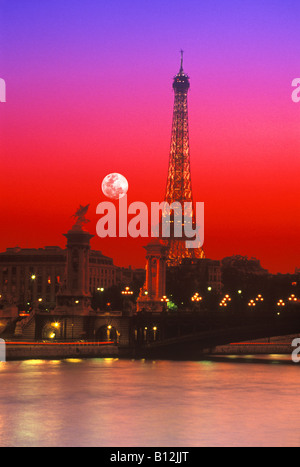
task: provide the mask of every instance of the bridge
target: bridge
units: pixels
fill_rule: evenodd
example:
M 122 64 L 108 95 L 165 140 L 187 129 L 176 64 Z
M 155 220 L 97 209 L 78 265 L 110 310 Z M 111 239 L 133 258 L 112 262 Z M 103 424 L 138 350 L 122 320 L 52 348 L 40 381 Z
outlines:
M 86 342 L 97 342 L 114 341 L 120 356 L 127 356 L 131 358 L 172 359 L 198 359 L 204 354 L 218 346 L 280 336 L 300 334 L 300 306 L 288 308 L 278 314 L 278 310 L 267 311 L 255 310 L 231 311 L 227 310 L 217 311 L 208 310 L 196 311 L 187 310 L 179 312 L 164 311 L 159 313 L 139 312 L 132 315 L 120 312 L 96 313 L 89 316 L 74 316 L 50 315 L 46 313 L 33 313 L 19 321 L 13 320 L 7 322 L 7 332 L 0 335 L 8 340 L 12 338 L 34 343 L 43 340 L 51 342 L 65 342 L 82 340 Z
M 277 315 L 277 313 L 250 313 L 236 314 L 211 313 L 198 315 L 182 313 L 174 316 L 137 316 L 135 322 L 136 337 L 134 346 L 135 356 L 139 358 L 178 359 L 196 359 L 203 355 L 204 350 L 208 350 L 219 346 L 248 341 L 300 333 L 300 308 Z M 150 337 L 145 331 L 152 330 Z

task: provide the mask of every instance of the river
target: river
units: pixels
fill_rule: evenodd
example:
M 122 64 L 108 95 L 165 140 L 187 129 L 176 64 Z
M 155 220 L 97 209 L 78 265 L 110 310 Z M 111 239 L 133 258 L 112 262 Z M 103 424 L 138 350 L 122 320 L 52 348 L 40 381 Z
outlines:
M 300 445 L 300 406 L 299 402 L 300 364 L 292 363 L 290 356 L 271 356 L 216 357 L 201 361 L 154 361 L 111 359 L 81 359 L 13 361 L 0 363 L 0 386 L 1 390 L 0 419 L 0 447 L 43 447 L 47 446 L 86 447 L 140 447 L 263 446 L 292 447 Z

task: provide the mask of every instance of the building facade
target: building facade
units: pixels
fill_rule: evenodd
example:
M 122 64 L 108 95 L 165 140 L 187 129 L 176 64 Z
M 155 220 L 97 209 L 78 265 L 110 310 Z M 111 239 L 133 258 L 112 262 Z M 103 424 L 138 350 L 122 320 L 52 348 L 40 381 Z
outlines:
M 16 304 L 22 307 L 28 308 L 34 304 L 38 304 L 46 309 L 55 306 L 56 298 L 57 293 L 65 278 L 65 273 L 67 254 L 67 250 L 56 246 L 45 246 L 47 247 L 36 249 L 9 248 L 4 252 L 0 253 L 0 301 L 2 304 Z M 116 284 L 117 272 L 117 268 L 114 264 L 112 258 L 105 256 L 99 251 L 91 250 L 89 261 L 89 284 L 90 292 L 93 293 L 101 288 L 107 288 Z

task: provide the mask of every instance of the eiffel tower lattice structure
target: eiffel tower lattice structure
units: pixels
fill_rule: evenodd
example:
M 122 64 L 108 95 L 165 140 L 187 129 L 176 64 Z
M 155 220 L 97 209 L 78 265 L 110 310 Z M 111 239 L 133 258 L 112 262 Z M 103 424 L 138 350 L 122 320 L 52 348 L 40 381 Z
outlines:
M 181 51 L 181 63 L 179 72 L 174 78 L 173 82 L 174 96 L 174 103 L 169 164 L 165 201 L 170 205 L 174 202 L 178 202 L 181 204 L 182 216 L 184 212 L 184 203 L 189 202 L 193 204 L 190 164 L 189 132 L 188 119 L 188 111 L 187 96 L 190 85 L 188 75 L 183 72 L 183 51 Z M 197 259 L 201 259 L 205 257 L 202 247 L 194 248 L 186 248 L 186 236 L 174 237 L 174 227 L 169 239 L 164 238 L 164 242 L 168 247 L 167 266 L 176 266 L 181 263 L 184 258 Z M 194 209 L 191 213 L 192 219 L 192 224 L 195 225 L 195 214 Z M 171 224 L 174 223 L 174 213 L 171 213 Z

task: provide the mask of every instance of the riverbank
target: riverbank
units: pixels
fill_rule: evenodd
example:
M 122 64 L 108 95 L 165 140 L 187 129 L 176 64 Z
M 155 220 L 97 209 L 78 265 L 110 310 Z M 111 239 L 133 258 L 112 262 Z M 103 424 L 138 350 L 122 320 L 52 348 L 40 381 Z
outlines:
M 286 355 L 290 355 L 294 349 L 291 345 L 286 343 L 279 344 L 253 343 L 242 343 L 240 344 L 232 344 L 224 346 L 219 346 L 213 349 L 207 350 L 205 352 L 211 355 L 260 355 L 264 354 L 268 355 L 275 354 Z
M 102 358 L 119 357 L 119 347 L 113 343 L 86 343 L 88 342 L 64 343 L 30 342 L 6 342 L 6 361 L 18 360 L 41 359 L 52 359 L 75 358 Z
M 58 342 L 21 342 L 6 342 L 6 361 L 18 360 L 41 359 L 87 358 L 134 358 L 135 354 L 134 349 L 120 347 L 112 342 L 99 343 L 97 342 Z M 235 343 L 203 350 L 198 356 L 202 356 L 231 355 L 270 355 L 274 354 L 283 355 L 291 355 L 293 348 L 290 342 L 269 343 L 263 342 Z M 161 358 L 164 358 L 163 353 Z

